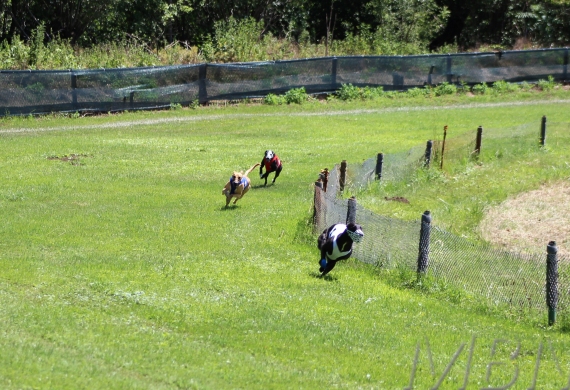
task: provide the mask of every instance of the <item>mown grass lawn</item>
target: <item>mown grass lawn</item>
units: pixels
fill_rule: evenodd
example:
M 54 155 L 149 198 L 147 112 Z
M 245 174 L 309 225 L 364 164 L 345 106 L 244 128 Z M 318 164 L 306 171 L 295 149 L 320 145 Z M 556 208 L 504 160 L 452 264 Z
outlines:
M 500 99 L 478 107 L 467 96 L 461 101 L 439 102 L 431 106 L 413 101 L 386 106 L 342 104 L 271 107 L 260 106 L 136 113 L 88 118 L 3 119 L 0 123 L 0 211 L 0 389 L 89 389 L 354 388 L 401 389 L 412 384 L 413 388 L 477 388 L 505 386 L 514 380 L 512 388 L 555 389 L 566 387 L 570 373 L 570 336 L 558 325 L 552 327 L 511 316 L 491 314 L 386 283 L 383 273 L 354 259 L 338 266 L 327 280 L 317 278 L 318 256 L 311 227 L 312 185 L 321 169 L 345 160 L 360 162 L 381 152 L 398 152 L 423 143 L 447 123 L 460 134 L 481 125 L 498 128 L 539 121 L 543 114 L 556 123 L 568 121 L 568 101 L 500 105 Z M 284 162 L 284 170 L 275 185 L 261 188 L 256 169 L 251 175 L 253 188 L 235 207 L 225 208 L 221 189 L 233 170 L 245 170 L 261 160 L 264 149 L 273 148 Z

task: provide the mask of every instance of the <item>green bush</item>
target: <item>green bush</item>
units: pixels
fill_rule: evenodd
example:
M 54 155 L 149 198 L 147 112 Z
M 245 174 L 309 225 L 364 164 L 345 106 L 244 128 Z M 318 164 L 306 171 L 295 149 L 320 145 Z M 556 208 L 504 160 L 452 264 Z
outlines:
M 285 96 L 272 94 L 270 93 L 271 94 L 266 95 L 264 99 L 263 100 L 263 104 L 270 105 L 282 105 L 288 102 L 286 102 Z
M 423 88 L 413 87 L 415 88 L 408 89 L 405 93 L 407 96 L 412 97 L 423 97 L 430 92 L 429 89 L 430 88 Z
M 548 80 L 541 79 L 537 82 L 537 86 L 543 91 L 550 91 L 554 89 L 555 84 L 553 76 L 549 75 L 551 76 L 548 76 Z
M 351 84 L 342 84 L 340 89 L 339 89 L 337 93 L 337 97 L 341 100 L 347 101 L 359 99 L 361 96 L 361 92 L 360 88 Z
M 382 86 L 376 87 L 369 87 L 367 86 L 361 90 L 361 98 L 365 100 L 373 100 L 383 96 L 384 94 L 383 88 Z
M 292 89 L 287 92 L 286 93 L 284 97 L 287 104 L 291 104 L 293 103 L 298 104 L 302 104 L 308 100 L 309 99 L 309 95 L 305 92 L 305 87 L 300 87 L 302 88 L 296 88 Z
M 434 88 L 434 92 L 436 96 L 451 95 L 455 94 L 457 93 L 457 89 L 456 85 L 448 83 L 449 82 L 442 82 L 444 83 L 438 85 Z
M 519 90 L 520 88 L 517 84 L 509 83 L 505 81 L 501 80 L 494 83 L 493 83 L 492 87 L 492 91 L 499 94 L 506 93 L 515 92 Z
M 472 91 L 474 94 L 478 94 L 483 95 L 487 93 L 488 93 L 489 89 L 488 85 L 485 83 L 479 83 L 481 84 L 477 84 L 472 87 Z

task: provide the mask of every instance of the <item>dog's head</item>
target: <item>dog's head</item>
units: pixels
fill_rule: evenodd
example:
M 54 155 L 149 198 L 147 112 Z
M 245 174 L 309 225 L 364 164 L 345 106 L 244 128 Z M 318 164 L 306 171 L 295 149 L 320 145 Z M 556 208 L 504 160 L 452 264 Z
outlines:
M 275 155 L 275 153 L 271 150 L 266 150 L 265 153 L 264 158 L 267 160 L 272 160 Z
M 362 228 L 359 224 L 351 223 L 350 222 L 347 226 L 347 232 L 352 241 L 357 243 L 361 242 L 364 235 Z
M 231 178 L 231 181 L 236 184 L 240 184 L 243 177 L 244 176 L 243 172 L 240 172 L 234 171 Z

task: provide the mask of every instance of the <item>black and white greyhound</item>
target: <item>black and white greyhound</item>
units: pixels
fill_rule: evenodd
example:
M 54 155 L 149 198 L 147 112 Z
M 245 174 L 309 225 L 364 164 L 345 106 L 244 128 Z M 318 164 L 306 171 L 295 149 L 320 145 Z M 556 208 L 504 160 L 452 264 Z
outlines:
M 276 154 L 271 150 L 266 150 L 263 158 L 260 165 L 260 179 L 265 179 L 264 185 L 267 185 L 267 180 L 270 173 L 275 172 L 275 175 L 272 181 L 273 184 L 277 178 L 280 174 L 283 168 L 282 162 Z M 265 167 L 265 173 L 262 172 Z
M 321 276 L 325 275 L 333 269 L 338 261 L 348 259 L 352 253 L 353 242 L 360 243 L 364 235 L 361 225 L 353 223 L 346 225 L 341 223 L 337 223 L 324 230 L 318 238 L 318 248 L 320 251 L 321 260 L 319 261 Z

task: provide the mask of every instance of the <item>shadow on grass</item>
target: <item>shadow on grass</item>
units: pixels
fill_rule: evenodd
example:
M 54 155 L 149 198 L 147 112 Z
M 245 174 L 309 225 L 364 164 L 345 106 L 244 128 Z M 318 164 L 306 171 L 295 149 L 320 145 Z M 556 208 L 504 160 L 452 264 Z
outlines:
M 273 183 L 269 183 L 271 184 L 263 185 L 265 184 L 252 185 L 251 188 L 254 189 L 261 189 L 268 188 L 274 185 Z
M 310 272 L 309 275 L 310 276 L 316 279 L 320 279 L 324 280 L 328 282 L 338 281 L 338 278 L 329 274 L 325 275 L 326 276 L 321 276 L 321 274 L 317 272 Z
M 233 204 L 226 206 L 222 206 L 220 209 L 220 211 L 231 211 L 239 208 L 238 205 L 234 204 Z

